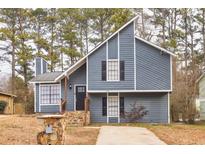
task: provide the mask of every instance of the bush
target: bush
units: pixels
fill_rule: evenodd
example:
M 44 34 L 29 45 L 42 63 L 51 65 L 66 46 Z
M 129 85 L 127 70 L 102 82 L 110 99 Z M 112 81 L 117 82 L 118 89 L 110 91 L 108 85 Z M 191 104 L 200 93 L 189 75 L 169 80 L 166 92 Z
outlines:
M 8 103 L 4 101 L 0 101 L 0 113 L 3 113 L 7 104 Z
M 131 107 L 131 111 L 129 112 L 125 112 L 125 113 L 124 117 L 130 122 L 138 122 L 138 120 L 142 119 L 144 116 L 148 114 L 148 110 L 147 109 L 146 111 L 144 106 L 138 106 L 137 103 L 132 104 L 130 105 Z

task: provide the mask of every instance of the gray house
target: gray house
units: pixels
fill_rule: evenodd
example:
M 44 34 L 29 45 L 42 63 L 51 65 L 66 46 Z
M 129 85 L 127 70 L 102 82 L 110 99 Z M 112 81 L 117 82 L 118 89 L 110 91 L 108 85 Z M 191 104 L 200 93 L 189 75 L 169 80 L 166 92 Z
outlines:
M 66 111 L 73 111 L 84 110 L 84 100 L 86 96 L 89 98 L 90 105 L 91 122 L 126 122 L 122 115 L 124 112 L 128 112 L 131 108 L 130 104 L 136 103 L 145 106 L 148 111 L 147 115 L 143 117 L 142 121 L 145 122 L 170 123 L 169 103 L 170 97 L 169 95 L 172 91 L 172 57 L 174 54 L 141 38 L 135 36 L 135 18 L 133 18 L 103 42 L 101 43 L 76 63 L 64 72 L 47 72 L 47 64 L 45 60 L 41 58 L 36 58 L 36 77 L 31 80 L 35 86 L 35 112 L 52 113 L 61 111 L 60 102 L 64 100 L 66 101 Z

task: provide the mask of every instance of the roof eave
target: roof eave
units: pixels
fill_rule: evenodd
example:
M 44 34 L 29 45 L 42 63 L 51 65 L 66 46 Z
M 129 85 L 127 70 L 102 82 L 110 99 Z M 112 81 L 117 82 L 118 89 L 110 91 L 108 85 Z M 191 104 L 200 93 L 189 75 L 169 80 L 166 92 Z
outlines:
M 157 45 L 146 40 L 135 35 L 135 38 L 140 40 L 147 44 L 148 44 L 158 49 L 171 55 L 175 57 L 177 57 L 177 55 L 173 53 L 172 52 L 165 49 Z

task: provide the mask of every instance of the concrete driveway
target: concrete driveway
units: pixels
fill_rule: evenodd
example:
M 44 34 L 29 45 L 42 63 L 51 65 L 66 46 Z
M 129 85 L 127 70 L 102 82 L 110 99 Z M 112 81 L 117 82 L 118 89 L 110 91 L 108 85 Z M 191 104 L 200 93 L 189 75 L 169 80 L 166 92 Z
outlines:
M 166 144 L 162 141 L 155 135 L 152 132 L 145 128 L 137 127 L 119 126 L 102 126 L 99 133 L 97 140 L 97 145 L 162 145 Z

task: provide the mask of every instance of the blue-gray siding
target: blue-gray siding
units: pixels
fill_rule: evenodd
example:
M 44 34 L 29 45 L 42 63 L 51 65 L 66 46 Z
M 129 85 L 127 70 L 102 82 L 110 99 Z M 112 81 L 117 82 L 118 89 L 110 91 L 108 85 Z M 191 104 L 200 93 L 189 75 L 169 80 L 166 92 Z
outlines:
M 117 59 L 118 57 L 118 37 L 116 34 L 115 36 L 111 38 L 108 42 L 108 59 Z
M 43 73 L 46 73 L 47 71 L 47 63 L 43 58 Z
M 36 69 L 35 67 L 36 71 L 35 69 L 36 72 L 36 76 L 37 75 L 41 74 L 41 58 L 39 57 L 38 56 L 35 60 L 36 67 L 35 65 Z
M 36 68 L 35 72 L 36 70 L 36 75 L 42 74 L 47 72 L 47 62 L 43 59 L 40 57 L 36 57 L 35 61 L 36 65 L 35 68 L 36 66 L 35 70 Z
M 90 114 L 91 122 L 101 122 L 105 123 L 107 122 L 107 118 L 106 116 L 102 116 L 102 97 L 106 97 L 106 94 L 89 94 L 90 102 Z
M 41 108 L 41 112 L 46 113 L 56 113 L 60 111 L 60 106 L 58 105 L 42 105 Z
M 159 50 L 149 45 L 148 45 L 141 41 L 136 39 L 136 89 L 139 90 L 170 90 L 170 63 L 170 56 L 169 54 L 160 52 Z
M 113 82 L 102 81 L 101 78 L 101 61 L 106 60 L 106 46 L 105 44 L 103 45 L 88 57 L 88 90 L 133 90 L 134 88 L 134 34 L 133 23 L 131 23 L 121 31 L 119 32 L 120 48 L 120 60 L 124 61 L 125 63 L 125 81 Z M 117 35 L 116 33 L 113 43 L 114 44 L 116 45 Z M 110 47 L 110 50 L 112 49 L 116 51 L 117 47 L 114 49 L 114 47 Z M 111 51 L 107 51 L 110 52 L 112 52 Z
M 40 106 L 40 102 L 39 98 L 40 100 L 40 85 L 42 85 L 38 83 L 34 84 L 36 85 L 36 89 L 35 87 L 36 91 L 35 99 L 36 103 L 36 112 L 51 113 L 55 113 L 60 111 L 59 105 L 42 105 Z M 40 107 L 40 109 L 39 111 L 39 105 Z
M 125 112 L 129 112 L 131 109 L 131 104 L 137 103 L 137 105 L 141 105 L 145 106 L 146 110 L 148 110 L 148 114 L 140 121 L 143 122 L 150 122 L 163 123 L 167 123 L 168 121 L 168 94 L 166 93 L 120 93 L 120 97 L 124 97 Z M 102 97 L 106 97 L 106 94 L 89 94 L 90 102 L 91 122 L 107 122 L 107 118 L 106 116 L 102 116 Z M 117 122 L 117 118 L 109 118 L 110 122 Z M 127 120 L 121 117 L 120 120 L 120 122 L 127 122 Z
M 129 112 L 131 109 L 131 104 L 137 103 L 137 105 L 141 105 L 145 107 L 148 112 L 148 114 L 140 121 L 145 122 L 149 122 L 164 123 L 168 123 L 168 94 L 166 93 L 122 93 L 121 92 L 120 97 L 124 97 L 125 112 Z M 126 120 L 122 118 L 121 117 L 121 122 L 126 122 Z
M 69 111 L 73 111 L 74 109 L 74 96 L 75 98 L 74 93 L 75 93 L 74 90 L 75 90 L 74 86 L 77 84 L 86 84 L 86 64 L 83 65 L 73 73 L 71 74 L 69 78 L 67 87 L 68 87 L 67 91 L 67 95 L 68 99 L 67 97 L 68 102 L 66 108 Z M 64 100 L 64 80 L 65 82 L 64 78 L 61 82 L 61 89 L 62 87 L 61 92 L 62 94 L 61 95 Z M 71 83 L 72 88 L 70 90 L 69 86 Z

